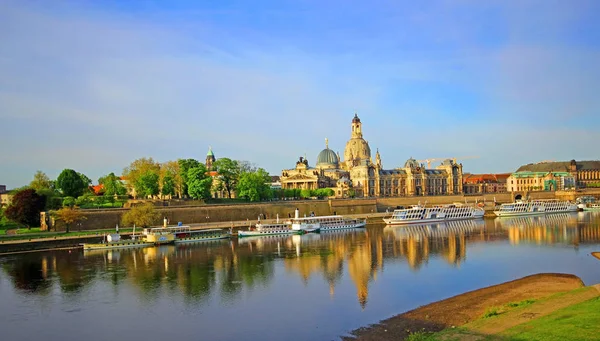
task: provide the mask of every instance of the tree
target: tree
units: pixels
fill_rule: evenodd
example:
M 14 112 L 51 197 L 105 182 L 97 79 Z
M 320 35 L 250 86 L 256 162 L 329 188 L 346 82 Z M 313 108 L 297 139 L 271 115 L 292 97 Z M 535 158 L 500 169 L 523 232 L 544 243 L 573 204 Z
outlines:
M 175 181 L 174 176 L 170 173 L 169 172 L 163 176 L 161 180 L 161 189 L 160 191 L 163 196 L 174 195 L 176 186 L 175 185 Z
M 160 170 L 160 165 L 151 158 L 141 158 L 134 161 L 127 167 L 123 171 L 123 176 L 127 178 L 127 188 L 131 190 L 135 190 L 135 195 L 144 195 L 145 192 L 150 192 L 155 194 L 146 194 L 149 195 L 154 195 L 158 194 L 158 182 Z M 155 185 L 147 181 L 155 179 L 156 185 Z M 139 181 L 142 176 L 146 177 L 143 181 Z M 151 173 L 156 174 L 156 177 L 148 175 Z M 157 188 L 156 192 L 153 188 Z
M 45 173 L 39 170 L 34 174 L 34 178 L 30 183 L 29 187 L 37 191 L 38 191 L 46 189 L 52 189 L 53 187 L 53 183 Z
M 160 184 L 161 194 L 166 195 L 177 195 L 180 199 L 185 192 L 183 191 L 184 187 L 183 180 L 180 173 L 180 166 L 178 161 L 168 161 L 161 164 L 160 167 Z M 172 189 L 170 188 L 172 185 Z
M 212 178 L 207 174 L 207 170 L 204 164 L 200 164 L 196 167 L 188 169 L 187 179 L 188 195 L 195 199 L 206 199 L 210 198 L 210 189 L 212 185 Z
M 63 221 L 66 227 L 66 233 L 69 233 L 71 224 L 75 223 L 79 221 L 87 219 L 80 210 L 70 207 L 65 207 L 53 212 L 53 216 L 54 216 L 56 220 Z
M 84 174 L 79 172 L 76 174 L 78 174 L 86 186 L 87 187 L 91 186 L 92 184 L 92 180 Z
M 215 169 L 218 174 L 220 183 L 219 184 L 219 189 L 223 189 L 227 191 L 229 199 L 231 197 L 231 193 L 235 188 L 239 180 L 240 172 L 240 165 L 238 161 L 232 160 L 228 158 L 220 158 L 213 163 L 213 169 Z
M 88 186 L 84 179 L 75 171 L 71 169 L 64 169 L 60 174 L 56 181 L 57 186 L 61 191 L 63 195 L 67 196 L 78 197 L 82 195 L 84 191 Z
M 240 175 L 240 179 L 237 188 L 239 197 L 252 201 L 257 201 L 267 199 L 272 197 L 272 193 L 270 187 L 270 176 L 264 169 L 260 168 L 253 172 L 245 172 Z
M 309 189 L 302 189 L 300 193 L 300 197 L 306 199 L 306 198 L 310 198 L 312 194 L 312 191 Z
M 182 180 L 182 193 L 187 194 L 188 192 L 188 173 L 189 169 L 198 167 L 201 163 L 198 161 L 194 159 L 179 159 L 178 162 L 179 167 L 179 171 L 178 173 Z
M 144 196 L 142 197 L 154 196 L 159 194 L 159 174 L 158 174 L 150 170 L 138 177 L 134 186 L 137 194 Z
M 5 216 L 9 219 L 17 223 L 25 225 L 29 228 L 32 226 L 38 226 L 40 223 L 40 212 L 44 209 L 45 203 L 45 197 L 38 195 L 34 189 L 26 189 L 16 193 L 13 197 L 10 205 L 5 209 Z
M 148 227 L 155 223 L 159 217 L 159 213 L 155 211 L 155 209 L 152 203 L 147 202 L 133 207 L 128 211 L 124 214 L 121 221 L 123 226 L 130 226 L 134 225 L 142 227 Z
M 99 184 L 103 185 L 104 191 L 104 195 L 106 196 L 125 195 L 127 192 L 127 190 L 123 184 L 118 176 L 117 176 L 112 172 L 98 179 Z

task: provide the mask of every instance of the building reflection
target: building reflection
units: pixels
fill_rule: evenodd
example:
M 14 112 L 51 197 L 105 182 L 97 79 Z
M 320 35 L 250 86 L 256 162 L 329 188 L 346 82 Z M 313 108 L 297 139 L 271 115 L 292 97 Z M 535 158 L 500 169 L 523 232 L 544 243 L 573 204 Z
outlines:
M 368 303 L 370 286 L 384 270 L 385 263 L 399 263 L 417 272 L 436 257 L 455 268 L 466 262 L 468 244 L 502 240 L 517 245 L 521 243 L 558 244 L 600 243 L 600 213 L 557 214 L 535 217 L 520 217 L 491 220 L 467 220 L 436 224 L 405 226 L 370 226 L 366 229 L 301 235 L 235 239 L 184 245 L 172 245 L 134 249 L 91 251 L 85 253 L 81 250 L 44 252 L 12 257 L 10 261 L 0 261 L 1 268 L 19 292 L 36 295 L 50 295 L 54 289 L 73 295 L 84 295 L 82 289 L 92 285 L 106 283 L 115 287 L 128 284 L 145 300 L 156 300 L 165 292 L 175 293 L 191 303 L 206 304 L 212 295 L 227 301 L 243 300 L 243 291 L 262 290 L 274 281 L 278 269 L 283 268 L 287 276 L 296 277 L 307 286 L 314 285 L 312 278 L 325 280 L 332 299 L 343 281 L 351 282 L 356 291 L 356 300 L 363 309 Z
M 485 240 L 485 227 L 484 220 L 478 219 L 476 220 L 462 220 L 431 224 L 424 224 L 405 226 L 385 226 L 384 231 L 387 240 L 391 243 L 394 256 L 396 257 L 405 258 L 412 269 L 417 270 L 424 264 L 428 262 L 430 255 L 438 255 L 442 257 L 450 264 L 457 267 L 466 257 L 466 245 L 468 239 L 480 239 Z
M 510 244 L 517 245 L 521 243 L 552 244 L 568 244 L 576 246 L 585 241 L 591 241 L 598 229 L 591 226 L 581 229 L 579 222 L 580 217 L 585 216 L 585 214 L 571 213 L 557 213 L 537 216 L 524 216 L 496 218 L 495 221 L 496 226 L 507 231 Z

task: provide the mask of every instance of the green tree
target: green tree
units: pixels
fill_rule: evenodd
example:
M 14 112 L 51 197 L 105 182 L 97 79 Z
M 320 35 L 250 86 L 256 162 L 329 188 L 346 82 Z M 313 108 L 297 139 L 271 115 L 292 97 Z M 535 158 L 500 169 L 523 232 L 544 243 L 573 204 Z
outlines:
M 53 216 L 54 216 L 56 220 L 63 221 L 66 227 L 66 233 L 70 232 L 70 225 L 79 221 L 87 219 L 80 210 L 70 207 L 65 207 L 53 212 Z
M 32 226 L 39 226 L 40 222 L 40 212 L 44 209 L 45 203 L 45 197 L 38 195 L 34 189 L 26 189 L 16 193 L 13 197 L 10 205 L 6 209 L 4 213 L 7 218 L 17 223 L 25 225 L 29 228 Z
M 228 158 L 220 158 L 213 163 L 213 169 L 215 169 L 218 174 L 219 178 L 219 189 L 224 189 L 227 193 L 229 198 L 231 198 L 231 194 L 234 190 L 239 180 L 240 174 L 240 164 L 238 161 L 232 160 Z
M 257 201 L 267 199 L 272 197 L 272 193 L 270 187 L 270 176 L 264 169 L 260 168 L 253 172 L 245 172 L 240 175 L 240 179 L 237 188 L 239 197 L 244 198 L 250 201 Z
M 60 174 L 58 178 L 56 183 L 57 187 L 61 190 L 62 194 L 66 196 L 78 197 L 82 195 L 88 186 L 84 179 L 75 171 L 71 169 L 64 169 Z
M 161 194 L 166 195 L 175 195 L 179 197 L 179 198 L 183 197 L 183 180 L 180 174 L 180 166 L 178 161 L 167 161 L 160 165 L 160 181 Z
M 142 158 L 135 160 L 127 167 L 123 171 L 123 175 L 127 180 L 127 187 L 131 190 L 135 190 L 135 195 L 154 195 L 158 194 L 158 182 L 160 170 L 160 165 L 151 158 Z M 156 177 L 148 175 L 151 173 L 156 174 Z M 146 178 L 140 182 L 141 177 L 145 177 Z M 156 185 L 151 182 L 155 180 Z
M 302 189 L 300 193 L 300 197 L 303 198 L 310 198 L 312 195 L 312 191 L 309 189 Z
M 127 193 L 127 189 L 123 184 L 118 176 L 117 176 L 112 172 L 98 179 L 98 183 L 103 186 L 105 196 L 125 195 Z
M 67 207 L 71 207 L 75 206 L 76 202 L 76 199 L 72 197 L 68 196 L 66 197 L 64 197 L 62 202 L 62 206 Z
M 207 168 L 202 164 L 200 164 L 196 167 L 188 169 L 187 179 L 188 195 L 195 199 L 206 199 L 210 198 L 210 189 L 212 185 L 212 179 L 207 173 Z
M 86 186 L 87 187 L 91 186 L 92 184 L 92 180 L 84 174 L 79 172 L 76 174 L 78 174 Z
M 148 227 L 156 223 L 159 217 L 159 213 L 155 209 L 152 203 L 147 202 L 133 207 L 128 211 L 124 214 L 121 221 L 123 226 L 132 226 L 134 225 L 142 227 Z
M 169 172 L 162 177 L 161 184 L 161 194 L 165 196 L 171 195 L 175 195 L 176 190 L 175 181 L 175 177 Z
M 46 189 L 52 189 L 53 187 L 53 183 L 45 173 L 39 170 L 34 174 L 34 178 L 30 183 L 29 187 L 37 191 L 38 191 Z
M 138 178 L 134 186 L 137 194 L 143 196 L 143 197 L 154 196 L 159 194 L 159 174 L 149 170 Z
M 202 164 L 198 161 L 194 159 L 180 159 L 178 160 L 179 170 L 179 175 L 181 179 L 182 183 L 182 193 L 187 194 L 188 192 L 188 175 L 189 169 L 195 168 Z

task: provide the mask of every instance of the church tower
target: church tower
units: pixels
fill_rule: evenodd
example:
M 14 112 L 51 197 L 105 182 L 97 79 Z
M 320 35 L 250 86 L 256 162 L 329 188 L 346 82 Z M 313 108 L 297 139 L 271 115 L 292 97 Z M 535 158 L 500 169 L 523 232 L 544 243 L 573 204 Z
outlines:
M 212 150 L 212 147 L 209 146 L 209 149 L 206 158 L 206 163 L 205 163 L 207 170 L 212 170 L 212 167 L 213 163 L 216 159 Z
M 351 138 L 363 139 L 362 138 L 362 124 L 356 113 L 352 121 L 352 131 Z

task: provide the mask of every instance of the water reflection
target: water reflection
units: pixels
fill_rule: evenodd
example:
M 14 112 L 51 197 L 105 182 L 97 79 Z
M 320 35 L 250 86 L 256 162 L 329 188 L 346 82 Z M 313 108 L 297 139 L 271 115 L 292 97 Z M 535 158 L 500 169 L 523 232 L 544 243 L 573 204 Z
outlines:
M 600 242 L 600 229 L 598 212 L 582 212 L 580 213 L 561 213 L 537 216 L 513 217 L 505 217 L 496 219 L 495 223 L 497 227 L 506 230 L 511 244 L 517 245 L 521 243 L 534 243 L 539 245 L 564 244 L 572 245 L 576 247 L 581 243 Z
M 0 258 L 0 265 L 17 291 L 40 296 L 49 295 L 55 286 L 63 293 L 80 296 L 82 289 L 92 285 L 107 284 L 116 288 L 123 285 L 131 286 L 145 301 L 154 302 L 167 293 L 169 297 L 180 296 L 191 304 L 206 305 L 214 295 L 227 303 L 244 300 L 243 291 L 267 290 L 276 276 L 296 278 L 306 286 L 315 278 L 324 280 L 332 298 L 336 296 L 336 291 L 347 278 L 356 289 L 356 299 L 361 308 L 365 308 L 369 299 L 369 287 L 383 271 L 385 263 L 400 264 L 417 273 L 434 258 L 440 258 L 452 267 L 458 267 L 466 261 L 469 244 L 508 239 L 515 246 L 525 242 L 541 244 L 565 244 L 600 243 L 600 211 L 583 214 L 557 214 L 545 216 L 504 218 L 493 220 L 468 220 L 443 223 L 407 226 L 370 226 L 366 229 L 287 236 L 253 237 L 193 244 L 173 245 L 136 249 L 84 251 L 57 251 Z M 277 272 L 280 267 L 285 273 Z

